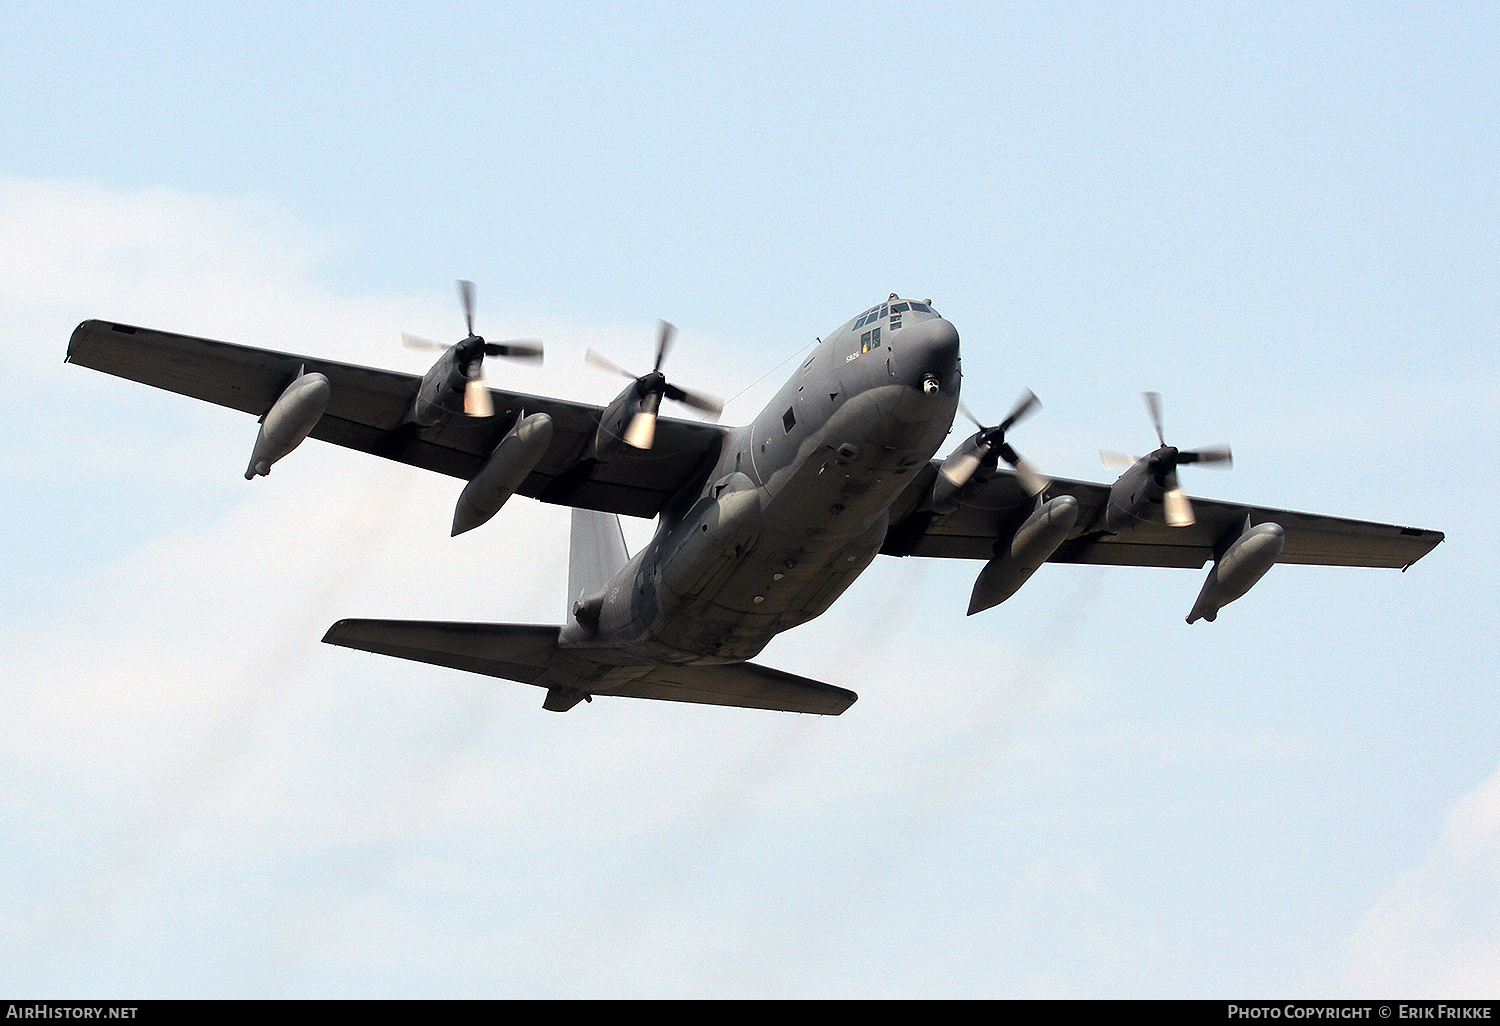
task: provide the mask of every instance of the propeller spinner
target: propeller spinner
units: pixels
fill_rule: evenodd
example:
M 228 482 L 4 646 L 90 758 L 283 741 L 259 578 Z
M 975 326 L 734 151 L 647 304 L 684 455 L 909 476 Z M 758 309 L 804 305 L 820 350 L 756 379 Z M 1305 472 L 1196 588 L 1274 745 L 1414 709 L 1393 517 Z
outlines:
M 1174 527 L 1192 526 L 1196 520 L 1191 504 L 1178 482 L 1177 467 L 1184 464 L 1197 463 L 1228 466 L 1232 463 L 1232 454 L 1229 446 L 1216 446 L 1190 451 L 1182 451 L 1165 443 L 1162 422 L 1160 395 L 1155 392 L 1145 392 L 1144 396 L 1161 448 L 1138 461 L 1118 454 L 1101 452 L 1101 457 L 1107 467 L 1118 467 L 1122 460 L 1132 465 L 1140 462 L 1146 464 L 1148 471 L 1162 488 L 1165 519 L 1168 525 Z
M 961 450 L 943 462 L 939 471 L 955 490 L 964 488 L 981 466 L 995 467 L 999 459 L 1003 459 L 1014 468 L 1023 487 L 1031 494 L 1040 494 L 1050 483 L 1050 479 L 1039 472 L 1004 439 L 1008 429 L 1041 405 L 1035 394 L 1027 390 L 1004 421 L 994 427 L 986 427 L 961 403 L 960 410 L 980 429 Z
M 514 340 L 498 343 L 489 342 L 474 333 L 474 283 L 460 279 L 457 284 L 465 316 L 467 337 L 451 347 L 431 340 L 403 333 L 403 343 L 408 349 L 419 350 L 454 351 L 456 363 L 463 368 L 467 380 L 464 399 L 464 412 L 469 416 L 482 418 L 493 416 L 493 404 L 483 376 L 483 360 L 486 355 L 539 363 L 543 360 L 543 344 L 534 340 Z
M 658 342 L 653 370 L 647 374 L 638 376 L 614 363 L 591 349 L 586 354 L 587 363 L 596 368 L 633 379 L 640 398 L 638 407 L 623 435 L 623 440 L 632 447 L 644 450 L 652 449 L 657 418 L 661 402 L 665 398 L 707 414 L 710 419 L 717 419 L 724 405 L 720 400 L 706 393 L 690 391 L 668 382 L 661 369 L 675 334 L 675 327 L 666 321 L 659 321 Z

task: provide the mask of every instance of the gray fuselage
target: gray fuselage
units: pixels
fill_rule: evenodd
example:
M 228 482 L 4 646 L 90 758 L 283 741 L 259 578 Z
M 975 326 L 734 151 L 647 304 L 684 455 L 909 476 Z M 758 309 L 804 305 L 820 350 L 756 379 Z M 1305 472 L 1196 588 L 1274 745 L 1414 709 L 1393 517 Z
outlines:
M 957 409 L 960 381 L 959 337 L 953 326 L 925 305 L 893 298 L 826 336 L 753 423 L 728 432 L 714 468 L 662 514 L 654 538 L 620 570 L 603 590 L 596 627 L 571 618 L 559 636 L 562 648 L 588 649 L 590 658 L 608 662 L 722 663 L 752 659 L 775 635 L 821 614 L 871 562 L 885 539 L 889 507 L 933 456 L 950 430 Z

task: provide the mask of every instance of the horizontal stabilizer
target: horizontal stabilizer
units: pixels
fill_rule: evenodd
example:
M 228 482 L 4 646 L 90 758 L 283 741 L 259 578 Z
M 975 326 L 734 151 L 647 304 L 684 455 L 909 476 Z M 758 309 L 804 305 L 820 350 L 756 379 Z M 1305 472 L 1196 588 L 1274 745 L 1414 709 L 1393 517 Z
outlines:
M 761 665 L 744 663 L 705 666 L 645 665 L 614 665 L 586 659 L 578 652 L 557 648 L 559 626 L 358 619 L 345 619 L 333 625 L 322 640 L 329 644 L 429 663 L 543 687 L 561 697 L 575 692 L 584 696 L 603 695 L 832 715 L 840 714 L 858 698 L 854 692 Z M 548 707 L 571 705 L 552 699 Z

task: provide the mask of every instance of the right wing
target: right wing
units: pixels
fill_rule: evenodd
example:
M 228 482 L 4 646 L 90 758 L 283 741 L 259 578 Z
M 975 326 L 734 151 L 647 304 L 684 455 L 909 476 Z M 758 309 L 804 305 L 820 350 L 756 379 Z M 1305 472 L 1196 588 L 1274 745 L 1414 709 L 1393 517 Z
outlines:
M 1214 558 L 1225 537 L 1235 537 L 1248 516 L 1253 525 L 1275 521 L 1285 530 L 1285 546 L 1277 562 L 1328 565 L 1403 568 L 1413 564 L 1443 540 L 1443 532 L 1192 497 L 1196 523 L 1188 527 L 1172 527 L 1144 521 L 1116 534 L 1103 534 L 1094 527 L 1109 497 L 1110 485 L 1055 478 L 1043 494 L 1048 498 L 1071 494 L 1080 502 L 1076 529 L 1049 558 L 1053 562 L 1198 568 Z M 1009 469 L 999 468 L 948 514 L 922 510 L 919 502 L 930 488 L 939 462 L 935 461 L 921 471 L 892 510 L 891 525 L 882 552 L 893 555 L 912 555 L 989 560 L 998 542 L 1008 539 L 1036 503 Z
M 553 420 L 554 436 L 548 451 L 517 493 L 553 503 L 649 518 L 717 456 L 725 430 L 716 425 L 661 418 L 652 450 L 629 450 L 606 463 L 582 458 L 599 425 L 600 406 L 491 389 L 496 416 L 481 419 L 458 416 L 426 429 L 406 419 L 422 379 L 418 375 L 359 366 L 95 320 L 82 322 L 71 336 L 66 361 L 262 417 L 300 371 L 324 373 L 332 384 L 329 407 L 308 436 L 465 480 L 472 477 L 521 413 L 545 413 Z

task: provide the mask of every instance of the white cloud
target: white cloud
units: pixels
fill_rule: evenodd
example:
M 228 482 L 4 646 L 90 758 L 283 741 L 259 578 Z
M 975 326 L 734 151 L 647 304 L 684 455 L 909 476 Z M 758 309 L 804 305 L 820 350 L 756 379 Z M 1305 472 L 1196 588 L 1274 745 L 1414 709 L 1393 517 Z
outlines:
M 1363 920 L 1350 941 L 1349 988 L 1359 995 L 1401 995 L 1415 998 L 1488 999 L 1500 992 L 1500 774 L 1499 770 L 1453 806 L 1438 841 L 1423 864 L 1402 875 Z

